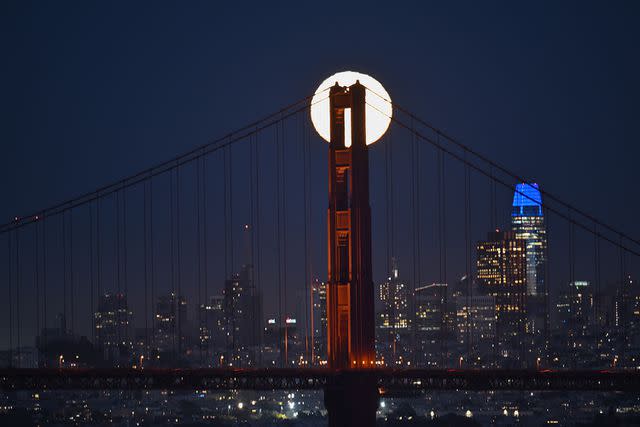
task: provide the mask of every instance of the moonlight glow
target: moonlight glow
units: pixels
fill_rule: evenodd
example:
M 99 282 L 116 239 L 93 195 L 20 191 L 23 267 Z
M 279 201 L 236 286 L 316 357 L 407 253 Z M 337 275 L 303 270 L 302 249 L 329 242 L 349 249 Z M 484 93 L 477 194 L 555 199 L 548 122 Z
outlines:
M 341 86 L 350 86 L 359 81 L 366 89 L 365 95 L 366 139 L 366 145 L 374 143 L 384 134 L 389 127 L 392 115 L 392 104 L 389 94 L 379 82 L 370 76 L 361 73 L 350 71 L 343 71 L 335 74 L 323 81 L 316 91 L 311 103 L 311 119 L 316 130 L 323 139 L 330 143 L 330 115 L 329 88 L 337 83 Z M 350 146 L 350 136 L 345 140 L 345 145 Z

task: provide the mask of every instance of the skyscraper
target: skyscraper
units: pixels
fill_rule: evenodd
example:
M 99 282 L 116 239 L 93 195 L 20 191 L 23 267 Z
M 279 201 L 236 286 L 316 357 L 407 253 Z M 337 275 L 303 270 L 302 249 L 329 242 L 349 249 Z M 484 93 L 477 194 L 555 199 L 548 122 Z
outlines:
M 379 288 L 379 296 L 383 306 L 383 310 L 381 314 L 381 325 L 383 329 L 407 329 L 409 324 L 408 286 L 399 279 L 399 272 L 396 260 L 394 258 L 391 274 L 387 281 L 381 284 Z
M 199 339 L 201 347 L 212 353 L 213 357 L 211 360 L 218 361 L 220 356 L 224 354 L 226 341 L 225 332 L 224 300 L 223 296 L 211 296 L 208 303 L 200 305 L 200 316 Z
M 526 315 L 526 242 L 522 239 L 517 238 L 516 233 L 496 231 L 489 233 L 487 241 L 479 242 L 477 246 L 477 275 L 479 284 L 484 292 L 495 297 L 496 311 L 496 334 L 499 353 L 502 357 L 523 362 L 524 357 L 523 349 Z
M 187 303 L 184 297 L 176 295 L 172 291 L 170 294 L 159 296 L 157 302 L 155 320 L 156 325 L 155 340 L 157 351 L 164 353 L 170 353 L 174 355 L 181 355 L 182 350 L 186 348 L 186 341 L 185 330 L 183 325 L 187 318 Z
M 431 285 L 422 286 L 415 289 L 415 300 L 416 310 L 415 323 L 416 340 L 415 347 L 417 365 L 427 367 L 440 366 L 448 360 L 447 353 L 448 353 L 446 341 L 448 339 L 447 322 L 447 313 L 446 304 L 448 288 L 447 284 L 429 284 Z
M 223 296 L 224 300 L 224 319 L 227 342 L 228 355 L 226 358 L 228 363 L 241 364 L 252 364 L 256 362 L 261 346 L 263 326 L 262 321 L 262 300 L 261 295 L 253 284 L 251 265 L 243 265 L 241 272 L 233 275 L 231 279 L 226 280 Z
M 393 258 L 392 263 L 391 276 L 379 286 L 379 298 L 382 305 L 382 311 L 378 314 L 379 342 L 379 351 L 388 363 L 393 360 L 393 363 L 397 363 L 406 356 L 410 349 L 409 336 L 410 321 L 409 318 L 409 291 L 408 286 L 399 278 L 399 272 L 396 260 Z
M 522 183 L 516 185 L 513 201 L 511 221 L 513 230 L 517 238 L 526 241 L 527 287 L 527 295 L 534 295 L 543 294 L 546 290 L 544 281 L 545 277 L 547 240 L 545 222 L 542 207 L 542 199 L 537 183 Z
M 130 331 L 132 312 L 128 310 L 127 295 L 120 293 L 106 293 L 100 297 L 98 304 L 98 310 L 94 313 L 95 323 L 96 343 L 106 360 L 113 362 L 117 365 L 125 361 L 129 354 L 133 344 Z

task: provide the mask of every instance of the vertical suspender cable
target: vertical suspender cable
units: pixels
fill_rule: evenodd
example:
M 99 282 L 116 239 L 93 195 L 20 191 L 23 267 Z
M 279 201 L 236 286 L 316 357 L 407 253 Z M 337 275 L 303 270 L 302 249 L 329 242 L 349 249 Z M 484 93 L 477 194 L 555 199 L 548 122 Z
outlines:
M 600 240 L 598 232 L 598 226 L 594 222 L 594 286 L 595 290 L 593 298 L 594 298 L 594 319 L 593 323 L 594 331 L 593 331 L 595 342 L 595 350 L 599 349 L 600 337 L 600 304 L 601 300 L 600 285 Z
M 148 198 L 147 192 L 148 182 L 144 180 L 143 185 L 143 261 L 143 266 L 144 272 L 143 276 L 144 290 L 144 314 L 145 336 L 145 341 L 143 353 L 148 359 L 149 341 L 149 335 L 148 318 L 149 314 L 148 307 L 148 226 L 147 222 Z
M 304 170 L 304 209 L 305 221 L 304 225 L 305 249 L 305 276 L 306 284 L 305 288 L 309 291 L 307 298 L 309 306 L 308 316 L 309 324 L 308 324 L 310 340 L 310 359 L 308 355 L 309 363 L 313 366 L 315 359 L 314 305 L 313 284 L 311 269 L 311 230 L 310 217 L 311 213 L 310 198 L 310 128 L 309 123 L 304 115 L 302 116 L 303 124 L 303 141 L 304 152 L 303 156 Z
M 233 195 L 233 152 L 232 147 L 230 144 L 227 148 L 228 152 L 228 165 L 227 169 L 228 177 L 228 186 L 229 208 L 229 229 L 230 259 L 231 274 L 233 275 L 236 271 L 235 258 L 234 226 L 234 219 L 233 206 L 234 202 Z
M 223 219 L 224 241 L 224 274 L 225 282 L 232 279 L 229 274 L 229 232 L 228 219 L 229 215 L 228 211 L 229 207 L 228 198 L 228 181 L 227 146 L 223 150 L 223 194 L 224 200 Z M 233 300 L 225 294 L 224 300 L 225 310 L 225 325 L 227 332 L 225 347 L 226 355 L 225 354 L 226 363 L 230 363 L 231 351 L 234 331 L 233 328 L 233 306 L 227 302 Z M 225 293 L 228 292 L 225 284 Z
M 626 273 L 625 252 L 623 243 L 623 235 L 620 233 L 619 238 L 620 274 L 620 321 L 622 333 L 620 356 L 620 361 L 624 366 L 627 347 L 627 308 L 628 300 L 627 289 L 625 285 L 626 279 Z
M 253 247 L 254 206 L 254 186 L 253 169 L 254 157 L 253 146 L 254 144 L 252 135 L 249 135 L 249 189 L 250 193 L 249 198 L 249 216 L 248 229 L 246 226 L 244 231 L 250 234 L 244 238 L 248 246 L 246 249 L 248 252 L 247 266 L 249 275 L 248 279 L 250 283 L 249 289 L 251 293 L 251 330 L 249 331 L 251 339 L 249 341 L 251 347 L 255 350 L 255 342 L 256 335 L 255 320 L 257 316 L 256 307 L 257 309 L 256 302 L 254 284 Z M 254 353 L 252 353 L 251 362 L 255 363 Z
M 90 270 L 89 274 L 90 294 L 90 308 L 91 322 L 90 322 L 92 330 L 91 329 L 92 342 L 96 343 L 95 342 L 95 326 L 94 303 L 94 287 L 95 283 L 94 272 L 94 240 L 93 236 L 94 232 L 93 211 L 93 204 L 89 204 L 89 266 Z
M 255 285 L 257 294 L 262 302 L 261 281 L 261 245 L 260 236 L 261 232 L 260 225 L 260 162 L 257 127 L 256 129 L 255 138 L 255 178 L 256 198 L 255 202 L 256 212 L 255 236 L 256 242 L 255 278 L 256 282 Z M 259 359 L 258 363 L 262 365 L 262 332 L 259 335 L 260 352 L 259 350 Z
M 445 263 L 444 258 L 444 197 L 443 166 L 443 154 L 440 148 L 439 133 L 437 136 L 437 168 L 438 180 L 437 178 L 438 189 L 437 193 L 438 197 L 438 232 L 439 254 L 440 308 L 440 367 L 445 368 L 445 354 L 446 350 L 445 337 L 445 304 L 446 292 L 445 287 L 446 279 L 446 275 L 444 267 Z
M 279 336 L 280 364 L 284 368 L 283 342 L 284 338 L 282 335 L 284 328 L 282 302 L 282 265 L 281 242 L 281 178 L 281 166 L 280 145 L 279 128 L 277 124 L 275 127 L 276 159 L 276 209 L 277 223 L 276 221 L 277 235 L 276 241 L 277 249 L 277 272 L 278 294 L 279 326 Z
M 464 168 L 464 198 L 465 208 L 464 220 L 465 256 L 465 267 L 467 283 L 466 298 L 466 339 L 467 349 L 466 360 L 471 361 L 472 345 L 471 341 L 473 334 L 471 333 L 472 321 L 471 317 L 472 315 L 471 305 L 472 297 L 472 286 L 471 263 L 470 232 L 470 220 L 471 216 L 470 199 L 470 172 L 469 165 L 465 163 Z M 468 151 L 464 150 L 464 158 L 466 161 Z
M 122 192 L 123 226 L 123 276 L 124 294 L 125 298 L 123 301 L 127 303 L 124 308 L 125 312 L 125 318 L 120 320 L 120 322 L 126 322 L 127 327 L 125 331 L 126 334 L 127 346 L 129 346 L 131 337 L 130 338 L 129 311 L 129 304 L 131 304 L 131 298 L 128 291 L 128 252 L 127 248 L 128 244 L 127 222 L 127 191 L 125 187 L 123 187 Z
M 34 258 L 35 260 L 35 291 L 36 297 L 35 301 L 36 313 L 36 338 L 41 331 L 40 326 L 40 270 L 39 241 L 39 232 L 40 224 L 36 217 L 35 230 Z
M 180 165 L 178 164 L 176 168 L 176 253 L 177 259 L 176 263 L 177 305 L 176 317 L 178 336 L 177 335 L 179 357 L 181 358 L 183 354 L 182 339 L 183 341 L 183 320 L 181 314 L 182 297 L 181 282 L 181 269 L 182 265 L 181 260 L 181 204 L 180 200 L 181 186 Z
M 115 208 L 116 230 L 116 268 L 117 276 L 116 274 L 117 293 L 120 294 L 121 292 L 121 270 L 120 266 L 121 258 L 120 260 L 121 234 L 120 223 L 121 219 L 120 214 L 120 192 L 115 192 Z M 120 338 L 119 333 L 120 328 L 117 328 L 118 332 L 118 342 L 120 342 Z
M 43 238 L 42 236 L 43 258 L 43 280 L 42 278 L 43 286 L 43 322 L 44 326 L 45 334 L 43 334 L 43 352 L 46 356 L 47 352 L 48 337 L 46 332 L 48 324 L 47 317 L 47 277 L 48 273 L 47 268 L 47 255 L 46 232 L 46 219 L 43 215 L 42 222 L 42 230 Z M 47 367 L 46 363 L 47 359 L 45 356 L 44 361 L 44 367 Z
M 154 253 L 154 238 L 153 215 L 153 177 L 149 177 L 149 230 L 150 240 L 149 244 L 150 254 L 150 281 L 151 291 L 150 295 L 151 307 L 151 316 L 152 320 L 151 325 L 151 339 L 154 352 L 156 348 L 155 310 L 154 308 L 155 300 L 155 276 Z
M 18 361 L 18 367 L 22 367 L 21 346 L 21 309 L 20 292 L 22 288 L 22 283 L 20 252 L 20 229 L 16 229 L 16 234 L 16 301 L 16 325 L 17 339 Z
M 550 353 L 550 333 L 551 335 L 550 326 L 550 277 L 549 254 L 549 245 L 548 232 L 547 234 L 547 242 L 544 251 L 544 257 L 545 261 L 544 270 L 544 279 L 545 283 L 544 292 L 544 307 L 545 311 L 544 328 L 545 352 L 545 359 L 547 364 L 549 363 Z M 545 218 L 549 219 L 547 207 L 543 203 L 543 213 Z M 547 221 L 547 227 L 549 225 Z
M 196 244 L 197 276 L 197 315 L 199 336 L 198 343 L 200 359 L 200 367 L 202 367 L 203 361 L 203 339 L 205 336 L 203 335 L 202 314 L 203 305 L 202 304 L 202 272 L 201 247 L 202 240 L 201 231 L 201 167 L 202 159 L 201 157 L 196 160 L 196 227 L 197 231 L 195 240 Z
M 204 259 L 204 288 L 205 304 L 208 304 L 208 237 L 207 192 L 207 159 L 205 155 L 202 162 L 202 174 L 203 220 L 203 235 L 204 243 L 203 241 Z M 211 340 L 213 340 L 211 329 L 220 325 L 210 325 L 208 322 L 208 315 L 205 318 L 205 326 L 209 334 Z M 210 351 L 211 345 L 208 343 L 206 350 L 206 361 L 208 367 L 210 363 Z
M 100 210 L 100 202 L 101 200 L 99 196 L 96 200 L 96 251 L 97 273 L 96 280 L 98 303 L 98 309 L 99 307 L 99 302 L 102 295 L 101 279 L 102 275 L 101 247 L 101 233 Z
M 69 295 L 70 299 L 71 329 L 72 336 L 73 334 L 74 336 L 76 331 L 75 326 L 75 306 L 74 283 L 74 266 L 73 259 L 74 261 L 73 246 L 73 210 L 69 210 L 69 279 L 70 291 Z
M 574 271 L 575 265 L 575 241 L 574 243 L 575 235 L 574 224 L 572 216 L 572 212 L 570 208 L 568 213 L 569 223 L 569 234 L 570 232 L 569 241 L 569 285 L 572 292 L 576 292 L 575 283 Z M 571 345 L 572 351 L 571 363 L 573 368 L 576 369 L 577 357 L 577 351 L 574 345 Z M 574 336 L 573 340 L 577 339 Z M 574 342 L 569 344 L 576 343 Z M 572 294 L 572 298 L 574 297 Z
M 415 131 L 413 119 L 411 119 L 410 129 L 411 133 L 410 151 L 411 159 L 410 173 L 411 177 L 411 199 L 410 203 L 411 207 L 412 233 L 411 242 L 412 240 L 412 266 L 413 270 L 412 279 L 412 297 L 409 305 L 411 312 L 409 318 L 413 326 L 412 328 L 415 332 L 415 298 L 418 265 L 419 261 L 417 257 L 417 242 L 419 231 L 417 224 L 417 213 L 419 209 L 416 194 L 416 176 L 417 172 L 416 161 L 416 144 Z M 415 366 L 415 350 L 412 353 L 412 362 Z M 415 333 L 412 333 L 413 343 L 415 343 Z M 398 319 L 397 317 L 392 321 L 396 322 Z
M 442 300 L 443 304 L 442 308 L 443 318 L 443 328 L 442 330 L 443 334 L 444 356 L 446 359 L 448 355 L 447 330 L 446 318 L 444 315 L 447 309 L 448 303 L 448 288 L 447 265 L 448 265 L 447 258 L 447 238 L 446 221 L 447 217 L 446 206 L 446 182 L 445 165 L 446 165 L 444 152 L 440 149 L 441 159 L 441 171 L 442 177 L 441 179 L 442 189 L 441 193 L 442 197 L 441 210 L 442 208 L 442 231 L 443 239 L 442 243 L 443 259 L 443 272 L 444 286 L 442 287 L 444 295 Z
M 116 277 L 117 285 L 117 293 L 118 295 L 116 299 L 117 303 L 116 308 L 116 323 L 121 321 L 120 315 L 121 303 L 121 258 L 120 254 L 121 244 L 121 226 L 120 193 L 119 191 L 115 193 L 116 235 L 116 269 L 117 273 Z M 116 330 L 117 344 L 118 349 L 122 341 L 121 328 L 117 324 Z M 119 357 L 119 350 L 117 354 Z
M 308 160 L 309 156 L 308 154 L 307 123 L 304 109 L 300 117 L 302 138 L 303 187 L 303 198 L 304 228 L 303 232 L 304 240 L 304 269 L 305 299 L 305 315 L 306 319 L 305 330 L 305 359 L 312 363 L 313 361 L 313 347 L 314 347 L 312 326 L 313 306 L 313 296 L 309 289 L 312 284 L 310 276 L 309 253 L 309 221 L 308 178 Z
M 286 173 L 285 150 L 286 142 L 284 128 L 284 121 L 281 120 L 280 124 L 281 128 L 281 147 L 280 145 L 282 159 L 281 163 L 282 181 L 282 187 L 281 189 L 282 193 L 283 233 L 283 272 L 284 304 L 285 316 L 288 317 L 287 296 L 287 219 L 286 190 Z M 285 363 L 288 367 L 288 324 L 285 317 Z
M 251 338 L 250 342 L 254 352 L 251 361 L 254 365 L 257 361 L 257 353 L 261 350 L 258 344 L 257 335 L 259 332 L 256 327 L 256 322 L 258 318 L 257 305 L 257 295 L 255 287 L 254 243 L 254 232 L 255 228 L 254 209 L 255 186 L 254 175 L 254 170 L 255 154 L 254 156 L 255 143 L 253 135 L 249 135 L 249 184 L 250 190 L 249 205 L 249 239 L 248 243 L 249 257 L 248 261 L 250 274 L 251 306 L 252 313 L 251 320 Z
M 172 338 L 171 336 L 173 356 L 176 356 L 176 319 L 178 306 L 175 283 L 175 261 L 174 238 L 175 238 L 174 231 L 175 226 L 174 221 L 174 174 L 172 168 L 169 173 L 170 185 L 170 256 L 171 260 L 170 265 L 171 284 L 172 298 L 170 298 L 171 306 L 170 312 L 172 315 Z
M 13 265 L 13 249 L 12 238 L 13 234 L 10 230 L 8 240 L 8 255 L 9 259 L 8 278 L 8 283 L 9 287 L 8 291 L 9 305 L 8 315 L 9 313 L 9 359 L 8 363 L 9 367 L 13 367 L 13 297 L 12 293 L 13 281 L 12 273 Z
M 66 211 L 63 211 L 62 218 L 62 241 L 63 249 L 62 253 L 63 257 L 63 308 L 63 325 L 64 329 L 63 333 L 67 333 L 67 306 L 66 302 L 67 298 L 67 243 L 66 220 Z

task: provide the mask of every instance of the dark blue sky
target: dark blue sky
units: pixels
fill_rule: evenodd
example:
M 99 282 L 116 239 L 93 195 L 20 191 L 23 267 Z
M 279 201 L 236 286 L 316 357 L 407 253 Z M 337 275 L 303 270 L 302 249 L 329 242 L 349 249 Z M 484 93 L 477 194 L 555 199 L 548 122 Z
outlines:
M 346 68 L 371 74 L 381 81 L 396 102 L 449 132 L 476 150 L 541 184 L 544 188 L 634 236 L 640 235 L 640 201 L 635 188 L 640 136 L 637 123 L 640 112 L 640 6 L 635 2 L 392 2 L 381 8 L 369 2 L 359 5 L 298 2 L 294 5 L 275 5 L 270 2 L 43 2 L 7 1 L 0 6 L 0 43 L 3 58 L 0 74 L 0 138 L 2 149 L 0 222 L 78 195 L 193 148 L 307 95 L 328 75 Z M 500 213 L 503 222 L 508 220 L 508 191 Z M 323 190 L 326 184 L 318 179 L 312 184 Z
M 1 138 L 5 163 L 0 170 L 3 199 L 0 215 L 3 219 L 62 200 L 184 151 L 313 91 L 318 82 L 336 70 L 353 69 L 369 73 L 381 80 L 396 101 L 443 128 L 481 152 L 542 183 L 545 187 L 620 227 L 638 235 L 636 216 L 639 202 L 632 196 L 639 132 L 636 125 L 640 90 L 640 29 L 637 24 L 640 13 L 637 3 L 539 2 L 456 2 L 445 5 L 435 2 L 391 3 L 387 6 L 299 4 L 275 6 L 258 3 L 180 2 L 35 2 L 11 1 L 2 3 Z

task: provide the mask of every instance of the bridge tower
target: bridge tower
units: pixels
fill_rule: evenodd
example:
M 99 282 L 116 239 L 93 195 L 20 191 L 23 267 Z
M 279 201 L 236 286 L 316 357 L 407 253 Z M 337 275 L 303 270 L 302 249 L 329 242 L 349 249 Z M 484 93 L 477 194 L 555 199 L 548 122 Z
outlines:
M 374 292 L 372 276 L 371 249 L 371 216 L 369 202 L 369 171 L 365 119 L 365 87 L 358 81 L 351 86 L 341 87 L 337 83 L 330 88 L 329 204 L 328 211 L 328 273 L 327 296 L 328 363 L 330 368 L 343 370 L 337 385 L 325 391 L 325 404 L 328 410 L 330 426 L 373 426 L 379 398 L 376 383 L 361 369 L 375 367 Z
M 329 151 L 328 263 L 327 309 L 328 323 L 328 364 L 333 369 L 368 368 L 375 366 L 374 296 L 371 259 L 371 225 L 369 199 L 369 177 L 368 152 L 365 140 L 365 87 L 357 82 L 349 87 L 333 86 L 330 90 L 330 129 L 331 141 Z

